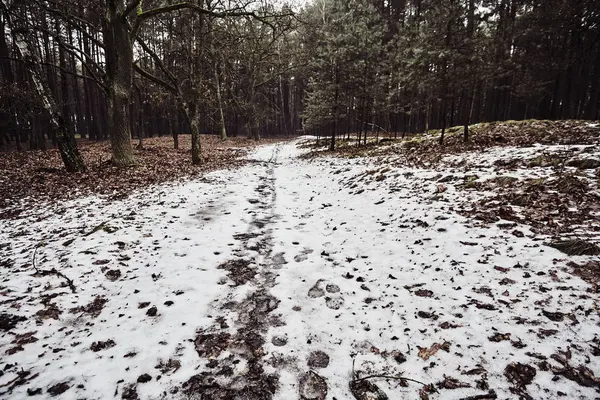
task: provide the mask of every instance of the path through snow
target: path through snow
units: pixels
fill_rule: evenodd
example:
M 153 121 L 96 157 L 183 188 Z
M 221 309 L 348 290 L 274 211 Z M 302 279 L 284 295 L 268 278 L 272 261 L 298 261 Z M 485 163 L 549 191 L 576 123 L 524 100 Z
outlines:
M 566 262 L 573 260 L 529 237 L 516 237 L 493 226 L 482 227 L 454 212 L 460 194 L 449 195 L 447 201 L 438 201 L 435 182 L 426 179 L 443 171 L 404 169 L 386 171 L 388 178 L 369 185 L 353 178 L 376 168 L 369 159 L 320 159 L 308 162 L 298 158 L 297 142 L 259 147 L 251 156 L 253 163 L 236 171 L 216 171 L 200 181 L 152 187 L 116 203 L 92 197 L 63 206 L 34 209 L 29 217 L 0 224 L 0 259 L 3 277 L 0 287 L 0 398 L 19 399 L 29 395 L 67 399 L 145 399 L 299 399 L 352 399 L 349 384 L 353 375 L 401 375 L 436 387 L 398 380 L 373 379 L 390 399 L 458 399 L 487 394 L 487 398 L 588 399 L 599 397 L 600 346 L 597 290 L 567 272 Z M 75 283 L 73 294 L 61 276 L 34 271 L 58 270 Z

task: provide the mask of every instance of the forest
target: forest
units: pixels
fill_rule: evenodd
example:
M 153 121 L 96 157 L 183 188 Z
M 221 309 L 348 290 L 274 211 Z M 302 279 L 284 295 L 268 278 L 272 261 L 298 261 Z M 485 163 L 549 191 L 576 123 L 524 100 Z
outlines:
M 316 0 L 301 7 L 258 1 L 201 0 L 188 2 L 125 0 L 90 1 L 52 0 L 3 0 L 1 5 L 0 72 L 0 147 L 37 150 L 57 145 L 68 171 L 82 171 L 86 166 L 77 149 L 77 139 L 110 140 L 113 164 L 123 166 L 136 164 L 130 139 L 169 135 L 178 147 L 178 134 L 191 134 L 192 163 L 201 163 L 201 133 L 255 138 L 307 134 L 342 136 L 352 133 L 360 138 L 375 130 L 399 135 L 487 121 L 542 119 L 597 119 L 599 114 L 600 66 L 600 9 L 594 0 L 463 0 L 436 1 L 420 0 Z
M 0 399 L 243 400 L 498 400 L 599 399 L 600 383 L 600 2 L 589 0 L 0 0 Z

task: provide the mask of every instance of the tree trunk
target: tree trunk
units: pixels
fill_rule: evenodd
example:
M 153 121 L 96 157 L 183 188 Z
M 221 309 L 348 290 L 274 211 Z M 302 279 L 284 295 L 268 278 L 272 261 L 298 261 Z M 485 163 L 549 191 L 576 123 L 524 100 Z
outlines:
M 442 128 L 440 137 L 439 142 L 440 146 L 443 146 L 444 142 L 446 125 L 447 120 L 446 117 L 447 112 L 446 108 L 447 106 L 445 97 L 442 101 Z
M 135 160 L 131 138 L 129 111 L 129 103 L 132 89 L 133 61 L 133 49 L 128 30 L 127 22 L 122 16 L 124 9 L 124 0 L 107 0 L 107 9 L 106 16 L 103 22 L 103 33 L 105 44 L 105 51 L 108 94 L 108 129 L 110 133 L 113 165 L 122 166 L 130 166 L 135 165 Z
M 60 76 L 60 87 L 62 111 L 62 117 L 70 134 L 74 134 L 73 124 L 73 120 L 71 117 L 71 110 L 69 106 L 71 101 L 69 93 L 69 85 L 67 71 L 67 63 L 63 40 L 59 22 L 57 20 L 55 25 L 57 37 L 58 37 Z
M 225 118 L 223 108 L 219 76 L 218 67 L 215 62 L 214 70 L 216 91 L 218 103 L 220 122 L 220 136 L 222 140 L 227 140 L 227 135 L 225 122 Z
M 168 126 L 169 134 L 172 136 L 174 144 L 174 149 L 178 150 L 177 149 L 179 148 L 179 144 L 178 135 L 176 129 L 174 129 L 173 122 L 170 118 L 168 121 Z
M 23 26 L 16 30 L 14 26 L 10 26 L 17 50 L 20 54 L 21 58 L 26 61 L 28 71 L 32 86 L 42 101 L 43 108 L 50 116 L 50 122 L 55 134 L 60 155 L 65 167 L 68 172 L 80 172 L 85 171 L 85 167 L 83 159 L 78 150 L 76 141 L 73 135 L 68 132 L 64 119 L 60 114 L 55 100 L 50 93 L 49 89 L 44 85 L 41 68 L 39 62 L 36 58 L 35 53 L 30 46 L 26 36 L 27 31 Z
M 188 102 L 182 99 L 183 108 L 190 127 L 191 132 L 192 162 L 193 165 L 199 165 L 202 163 L 201 156 L 200 127 L 200 115 L 199 108 L 198 104 L 192 102 L 188 103 Z M 178 140 L 176 143 L 178 147 Z
M 199 115 L 195 114 L 190 122 L 192 141 L 192 165 L 199 165 L 202 163 L 201 156 L 200 127 L 200 120 Z
M 334 118 L 333 123 L 331 134 L 331 141 L 329 149 L 331 151 L 335 151 L 335 145 L 336 133 L 338 121 L 338 110 L 339 88 L 339 67 L 340 66 L 336 65 L 336 74 L 334 102 L 334 107 L 333 114 Z

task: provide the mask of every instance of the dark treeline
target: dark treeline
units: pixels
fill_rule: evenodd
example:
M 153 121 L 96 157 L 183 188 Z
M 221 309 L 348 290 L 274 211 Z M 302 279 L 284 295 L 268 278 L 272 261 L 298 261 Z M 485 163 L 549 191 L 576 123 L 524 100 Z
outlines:
M 371 131 L 414 132 L 487 121 L 515 119 L 599 119 L 600 85 L 600 8 L 595 0 L 316 0 L 297 13 L 260 2 L 140 0 L 0 0 L 0 147 L 42 149 L 56 144 L 70 170 L 80 170 L 74 138 L 111 141 L 114 161 L 118 166 L 135 164 L 130 138 L 136 138 L 142 147 L 144 137 L 171 135 L 177 147 L 179 133 L 192 133 L 192 162 L 200 163 L 201 133 L 253 137 L 307 133 L 344 135 Z
M 312 49 L 305 116 L 306 127 L 321 134 L 383 130 L 398 132 L 420 132 L 430 129 L 488 121 L 516 119 L 599 119 L 600 63 L 600 8 L 596 0 L 449 0 L 445 1 L 421 0 L 319 0 L 305 13 L 308 28 L 303 35 L 307 47 Z

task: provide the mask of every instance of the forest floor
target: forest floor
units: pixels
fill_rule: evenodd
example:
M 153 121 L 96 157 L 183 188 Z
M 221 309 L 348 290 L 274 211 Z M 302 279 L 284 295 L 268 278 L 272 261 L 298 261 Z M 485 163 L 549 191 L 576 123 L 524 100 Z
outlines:
M 201 179 L 154 185 L 118 200 L 94 195 L 62 203 L 58 214 L 55 203 L 40 204 L 31 212 L 0 224 L 0 256 L 3 278 L 0 287 L 0 398 L 19 399 L 27 395 L 65 399 L 360 399 L 590 399 L 600 397 L 600 315 L 598 307 L 598 202 L 587 196 L 598 198 L 598 167 L 586 168 L 600 156 L 600 146 L 590 138 L 583 143 L 497 146 L 442 155 L 435 161 L 423 160 L 419 165 L 407 163 L 407 148 L 357 154 L 316 157 L 305 139 L 260 146 L 250 153 L 243 167 L 206 173 Z M 561 168 L 545 159 L 563 159 Z
M 94 194 L 107 195 L 114 199 L 123 198 L 138 189 L 176 179 L 186 180 L 201 177 L 207 172 L 219 169 L 240 167 L 246 160 L 247 150 L 258 145 L 256 141 L 244 138 L 230 138 L 225 141 L 214 135 L 202 135 L 202 165 L 194 167 L 191 163 L 191 142 L 190 135 L 179 135 L 179 149 L 173 149 L 173 138 L 167 137 L 145 138 L 141 148 L 135 143 L 134 149 L 138 164 L 136 168 L 124 169 L 114 167 L 110 161 L 111 155 L 110 142 L 106 141 L 98 142 L 86 140 L 78 140 L 78 145 L 88 170 L 83 173 L 70 174 L 65 171 L 57 149 L 53 148 L 45 151 L 8 151 L 0 153 L 0 218 L 13 218 L 23 213 L 27 214 L 30 208 L 35 209 L 35 204 L 41 201 L 61 201 Z M 278 142 L 278 139 L 267 139 L 266 143 Z

